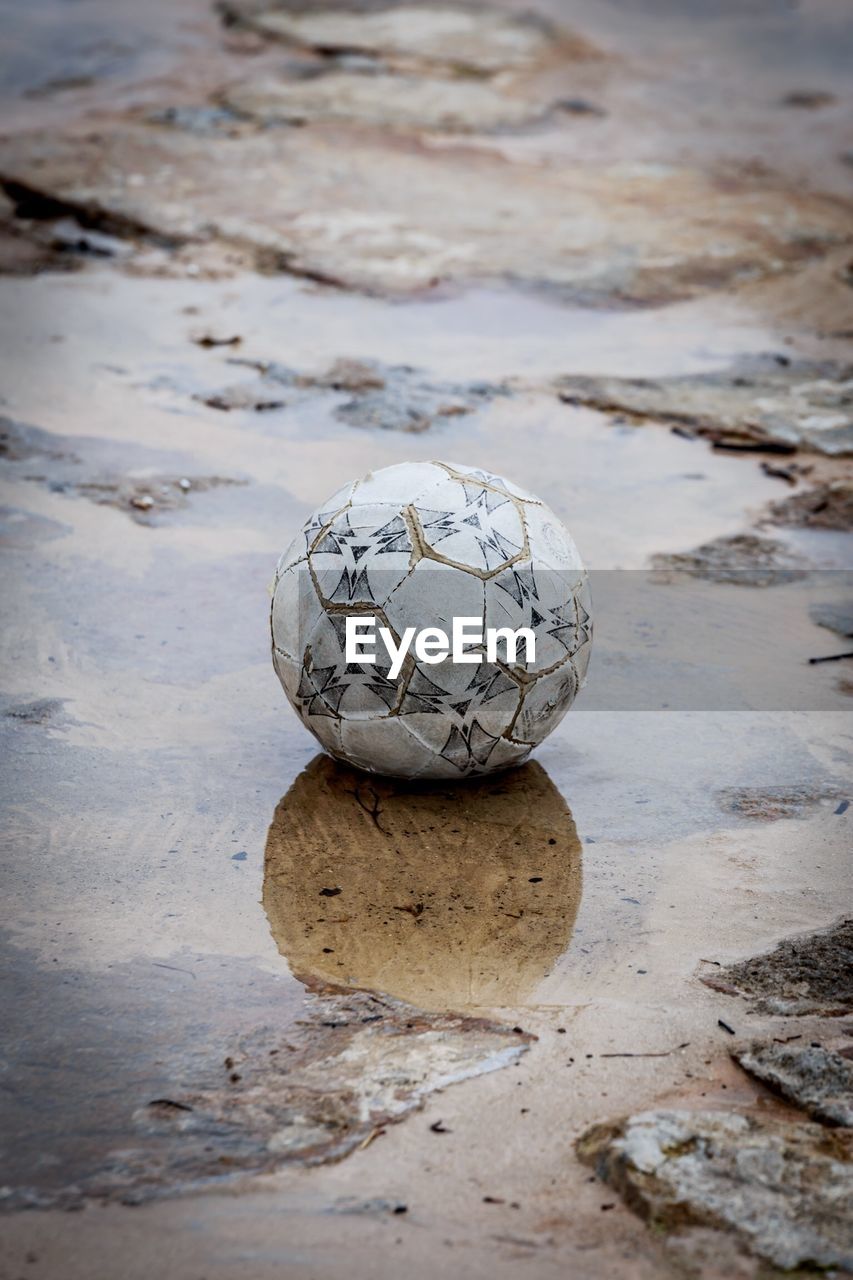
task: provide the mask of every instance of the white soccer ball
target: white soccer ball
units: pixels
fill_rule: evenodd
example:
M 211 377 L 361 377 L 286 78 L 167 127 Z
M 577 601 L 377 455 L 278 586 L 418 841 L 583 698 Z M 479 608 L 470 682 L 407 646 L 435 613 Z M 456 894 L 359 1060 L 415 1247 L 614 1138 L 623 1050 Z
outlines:
M 585 680 L 592 634 L 588 580 L 575 544 L 562 523 L 543 502 L 500 477 L 478 469 L 438 462 L 396 464 L 345 486 L 314 513 L 277 564 L 271 616 L 273 663 L 287 697 L 306 725 L 331 755 L 370 772 L 404 777 L 457 779 L 520 764 L 562 719 Z M 519 632 L 515 646 L 507 632 Z M 454 627 L 460 644 L 453 651 Z

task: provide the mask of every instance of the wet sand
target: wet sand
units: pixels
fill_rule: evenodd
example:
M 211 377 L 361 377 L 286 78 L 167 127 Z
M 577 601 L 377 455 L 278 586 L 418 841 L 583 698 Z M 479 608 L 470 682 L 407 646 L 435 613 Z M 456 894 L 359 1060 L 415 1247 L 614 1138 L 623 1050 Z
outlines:
M 809 611 L 849 596 L 850 530 L 766 522 L 774 501 L 851 481 L 849 453 L 850 217 L 843 9 L 828 2 L 708 14 L 675 4 L 540 6 L 539 14 L 570 32 L 496 93 L 539 105 L 522 127 L 442 129 L 377 120 L 274 125 L 256 113 L 209 123 L 224 96 L 318 58 L 195 3 L 117 11 L 89 0 L 71 25 L 47 2 L 16 16 L 20 54 L 5 93 L 2 337 L 2 502 L 5 971 L 3 1277 L 145 1277 L 518 1275 L 749 1277 L 769 1272 L 722 1231 L 653 1232 L 576 1156 L 575 1141 L 594 1123 L 655 1107 L 720 1108 L 785 1119 L 797 1115 L 728 1057 L 759 1035 L 849 1045 L 850 1019 L 763 1013 L 699 978 L 792 935 L 830 926 L 849 905 L 849 661 L 809 665 L 850 645 Z M 739 535 L 771 538 L 805 567 L 806 580 L 765 586 L 703 581 L 704 601 L 775 641 L 792 697 L 666 709 L 666 673 L 631 650 L 648 632 L 600 630 L 588 689 L 530 765 L 505 778 L 498 797 L 358 783 L 321 756 L 282 698 L 269 662 L 268 587 L 278 555 L 310 509 L 352 476 L 411 457 L 481 464 L 540 494 L 566 521 L 592 571 L 630 573 Z M 743 358 L 824 363 L 796 380 L 799 414 L 815 437 L 782 451 L 721 448 L 659 409 L 679 378 L 719 375 L 722 387 L 693 386 L 705 422 L 723 423 Z M 414 367 L 417 386 L 462 388 L 471 403 L 410 430 L 390 391 L 373 426 L 352 425 L 352 394 L 322 383 L 341 358 Z M 566 397 L 567 379 L 655 380 L 659 407 L 635 413 L 624 385 L 621 405 Z M 741 443 L 767 445 L 779 385 L 755 381 L 764 425 L 745 422 Z M 516 231 L 527 207 L 550 228 Z M 280 193 L 266 206 L 258 194 L 272 172 Z M 332 224 L 342 202 L 360 217 Z M 418 213 L 426 181 L 435 204 Z

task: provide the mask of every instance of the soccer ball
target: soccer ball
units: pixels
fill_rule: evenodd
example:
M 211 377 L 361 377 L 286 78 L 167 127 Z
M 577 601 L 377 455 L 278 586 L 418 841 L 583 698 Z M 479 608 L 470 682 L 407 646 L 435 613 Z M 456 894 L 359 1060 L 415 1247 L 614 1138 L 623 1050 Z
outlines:
M 500 477 L 478 469 L 437 462 L 397 464 L 369 474 L 338 491 L 311 516 L 277 565 L 271 615 L 273 663 L 287 697 L 305 724 L 330 754 L 368 772 L 404 777 L 456 779 L 490 772 L 522 762 L 561 720 L 584 682 L 591 643 L 591 608 L 587 576 L 572 538 L 554 513 L 538 499 Z

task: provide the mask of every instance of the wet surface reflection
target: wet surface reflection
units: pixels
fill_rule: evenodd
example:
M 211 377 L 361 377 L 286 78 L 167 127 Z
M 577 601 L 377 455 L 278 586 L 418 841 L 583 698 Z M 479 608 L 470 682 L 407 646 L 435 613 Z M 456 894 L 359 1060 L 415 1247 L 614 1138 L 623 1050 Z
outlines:
M 317 755 L 279 802 L 267 836 L 263 901 L 275 941 L 296 976 L 381 991 L 430 1010 L 523 1005 L 569 944 L 582 892 L 581 845 L 570 810 L 542 766 L 531 762 L 511 772 L 458 785 L 408 783 L 363 775 Z

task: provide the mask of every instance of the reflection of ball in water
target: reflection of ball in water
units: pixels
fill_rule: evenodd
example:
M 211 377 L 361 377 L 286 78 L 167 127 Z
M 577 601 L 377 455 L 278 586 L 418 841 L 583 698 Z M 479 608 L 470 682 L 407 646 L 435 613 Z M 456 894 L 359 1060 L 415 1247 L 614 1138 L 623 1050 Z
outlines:
M 314 513 L 278 564 L 272 610 L 273 663 L 289 700 L 324 747 L 334 755 L 367 770 L 396 776 L 450 778 L 484 773 L 519 762 L 560 722 L 585 678 L 592 636 L 587 578 L 574 543 L 563 525 L 543 503 L 501 478 L 479 470 L 431 462 L 389 466 L 345 487 Z M 454 618 L 476 619 L 486 629 L 532 632 L 536 646 L 532 662 L 521 644 L 514 654 L 500 640 L 492 661 L 475 645 L 483 661 L 472 663 L 415 654 L 414 639 L 427 628 L 438 628 L 451 638 Z M 345 661 L 346 618 L 372 619 L 374 663 Z M 410 647 L 397 673 L 379 632 L 384 627 L 395 646 L 411 627 Z
M 279 803 L 267 837 L 263 902 L 278 946 L 295 975 L 385 992 L 427 1009 L 516 1006 L 525 1000 L 568 946 L 581 894 L 581 848 L 569 808 L 543 769 L 533 762 L 509 774 L 472 780 L 460 786 L 369 778 L 317 755 Z

